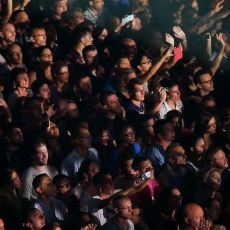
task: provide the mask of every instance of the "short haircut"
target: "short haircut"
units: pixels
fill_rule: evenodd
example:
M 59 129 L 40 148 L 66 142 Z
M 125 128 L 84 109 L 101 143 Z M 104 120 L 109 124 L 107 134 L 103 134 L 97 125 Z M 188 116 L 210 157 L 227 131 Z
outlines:
M 32 28 L 30 28 L 29 32 L 29 36 L 32 37 L 34 36 L 34 31 L 37 30 L 45 30 L 44 26 L 40 24 L 35 25 L 37 24 L 35 24 Z
M 11 21 L 14 23 L 16 20 L 16 18 L 18 15 L 19 14 L 26 11 L 22 10 L 16 10 L 12 12 L 14 13 L 11 14 Z
M 16 67 L 15 68 L 11 70 L 10 75 L 10 79 L 11 77 L 12 82 L 16 82 L 18 75 L 26 73 L 27 74 L 26 70 L 24 68 Z
M 207 127 L 208 124 L 213 117 L 212 115 L 206 112 L 204 112 L 200 114 L 197 118 L 195 122 L 194 133 L 197 135 L 204 135 L 206 133 Z
M 2 128 L 2 130 L 4 137 L 8 137 L 12 135 L 12 131 L 17 128 L 19 128 L 19 125 L 14 122 L 12 122 L 5 124 Z
M 166 121 L 167 119 L 170 123 L 171 121 L 171 120 L 177 117 L 178 117 L 181 123 L 182 126 L 182 122 L 183 116 L 181 112 L 177 110 L 169 110 L 171 111 L 167 112 L 166 117 Z
M 11 183 L 11 177 L 13 173 L 13 172 L 17 173 L 17 170 L 13 168 L 9 167 L 7 167 L 2 169 L 1 168 L 0 175 L 0 186 L 2 187 Z
M 85 38 L 87 35 L 87 33 L 90 33 L 91 35 L 91 32 L 89 28 L 87 27 L 82 27 L 78 26 L 74 28 L 72 35 L 74 39 L 76 45 L 79 44 L 81 38 Z
M 31 221 L 30 216 L 31 214 L 37 210 L 41 211 L 39 209 L 35 208 L 31 208 L 26 212 L 25 216 L 25 220 L 24 218 L 25 222 L 26 223 L 27 223 Z
M 159 134 L 163 132 L 163 126 L 167 124 L 167 123 L 171 123 L 167 120 L 165 119 L 159 119 L 161 120 L 157 120 L 154 125 L 153 128 L 154 126 L 154 130 L 156 137 L 157 135 L 158 134 Z
M 141 61 L 143 57 L 143 56 L 147 56 L 148 59 L 152 59 L 152 56 L 151 58 L 150 54 L 143 52 L 139 52 L 141 53 L 137 53 L 137 56 L 136 54 L 134 58 L 131 62 L 131 63 L 134 69 L 135 68 L 138 72 L 140 70 L 136 67 L 139 65 L 141 65 Z
M 107 103 L 107 98 L 110 96 L 115 95 L 115 93 L 111 91 L 104 91 L 100 93 L 99 100 L 102 106 L 106 105 Z
M 145 161 L 149 160 L 145 157 L 141 156 L 136 156 L 133 161 L 132 166 L 134 170 L 140 170 L 140 163 L 144 161 Z
M 10 49 L 15 45 L 19 46 L 21 49 L 21 46 L 17 43 L 12 43 L 8 45 L 6 49 L 6 54 L 9 55 Z
M 82 51 L 83 57 L 85 57 L 87 52 L 92 51 L 98 50 L 97 49 L 97 47 L 93 45 L 87 45 L 89 46 L 85 46 Z
M 36 154 L 37 150 L 37 148 L 39 148 L 41 146 L 46 146 L 45 142 L 38 140 L 33 141 L 30 145 L 30 153 L 32 154 Z
M 87 77 L 91 78 L 89 76 L 89 74 L 85 73 L 80 73 L 78 77 L 77 77 L 75 81 L 75 85 L 79 87 L 82 79 L 85 79 Z
M 124 152 L 126 153 L 119 154 L 117 158 L 117 167 L 120 167 L 122 170 L 125 165 L 126 161 L 134 159 L 134 157 L 135 157 L 133 152 Z
M 164 88 L 169 88 L 169 89 L 176 85 L 179 85 L 175 82 L 174 82 L 170 79 L 166 77 L 162 78 L 159 82 L 159 85 Z
M 54 78 L 55 76 L 55 75 L 59 74 L 59 73 L 61 69 L 61 68 L 66 67 L 68 67 L 68 64 L 62 61 L 57 61 L 53 63 L 51 67 L 51 73 Z
M 210 175 L 212 172 L 216 172 L 220 173 L 221 176 L 221 171 L 218 169 L 214 167 L 211 168 L 203 174 L 203 179 L 208 179 Z
M 153 119 L 155 123 L 155 117 L 154 119 L 153 115 L 149 114 L 139 114 L 138 119 L 137 117 L 138 121 L 136 125 L 135 126 L 135 127 L 138 131 L 143 128 L 143 124 L 148 121 L 148 120 Z
M 41 87 L 45 84 L 48 84 L 43 81 L 39 79 L 38 79 L 36 80 L 32 83 L 31 88 L 34 94 L 39 94 L 39 91 Z
M 71 135 L 73 139 L 76 138 L 77 138 L 82 135 L 81 134 L 82 129 L 86 129 L 85 128 L 77 126 L 78 127 L 74 127 L 71 132 Z
M 208 148 L 205 153 L 205 158 L 208 164 L 210 165 L 210 164 L 215 158 L 216 153 L 222 149 L 220 147 L 212 146 Z
M 126 87 L 129 93 L 133 93 L 135 90 L 135 86 L 138 85 L 143 85 L 143 83 L 140 79 L 136 78 L 132 78 L 134 79 L 131 79 L 128 83 Z
M 109 171 L 104 170 L 97 172 L 93 177 L 93 182 L 95 186 L 98 185 L 102 184 L 101 183 L 101 180 L 103 176 L 107 175 L 111 175 Z
M 50 50 L 50 47 L 46 46 L 41 46 L 39 47 L 35 47 L 33 50 L 33 55 L 36 57 L 41 57 L 43 50 L 48 49 Z
M 58 175 L 54 176 L 52 181 L 55 186 L 58 186 L 60 183 L 62 179 L 69 179 L 69 177 L 63 174 L 56 174 Z
M 43 173 L 44 174 L 40 174 L 36 176 L 33 180 L 32 184 L 35 191 L 41 184 L 41 182 L 44 177 L 49 177 L 47 174 Z
M 212 202 L 217 201 L 220 203 L 220 201 L 216 198 L 210 198 L 206 200 L 204 206 L 204 208 L 211 208 Z
M 119 208 L 120 202 L 124 200 L 130 200 L 128 196 L 124 195 L 118 195 L 114 197 L 112 204 L 113 208 Z
M 201 83 L 201 76 L 205 74 L 210 74 L 208 75 L 212 76 L 212 73 L 210 71 L 204 70 L 199 70 L 194 74 L 193 79 L 193 81 L 196 86 L 200 83 Z
M 182 147 L 180 143 L 172 143 L 167 147 L 166 152 L 166 157 L 167 159 L 171 158 L 174 154 L 175 153 L 174 148 L 179 147 L 177 146 L 181 146 Z

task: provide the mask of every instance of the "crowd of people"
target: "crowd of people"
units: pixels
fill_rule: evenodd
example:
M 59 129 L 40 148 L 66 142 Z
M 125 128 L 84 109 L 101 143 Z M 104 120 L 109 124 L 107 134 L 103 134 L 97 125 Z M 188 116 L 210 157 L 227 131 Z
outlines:
M 101 230 L 230 230 L 230 44 L 230 0 L 62 0 L 1 0 L 0 15 L 0 193 L 0 229 L 11 230 Z

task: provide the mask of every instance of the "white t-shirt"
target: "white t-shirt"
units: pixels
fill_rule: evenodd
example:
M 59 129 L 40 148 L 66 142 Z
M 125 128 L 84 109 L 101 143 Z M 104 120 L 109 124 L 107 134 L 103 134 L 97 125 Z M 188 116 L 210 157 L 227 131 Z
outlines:
M 46 165 L 45 168 L 44 172 L 38 172 L 32 167 L 28 167 L 24 172 L 21 177 L 21 184 L 19 190 L 19 196 L 22 198 L 26 198 L 31 201 L 37 198 L 37 195 L 34 189 L 32 184 L 33 180 L 36 176 L 44 173 L 48 175 L 51 179 L 58 174 L 58 171 L 52 166 Z

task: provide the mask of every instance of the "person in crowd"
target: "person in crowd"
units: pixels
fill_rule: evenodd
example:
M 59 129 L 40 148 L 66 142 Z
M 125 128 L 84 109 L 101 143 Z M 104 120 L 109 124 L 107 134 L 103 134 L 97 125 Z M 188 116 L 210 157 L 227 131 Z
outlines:
M 63 12 L 67 10 L 67 2 L 63 0 L 52 0 L 51 3 L 51 12 L 52 12 L 50 16 L 50 20 L 53 21 L 59 21 L 61 18 L 62 11 Z
M 45 223 L 46 224 L 44 215 L 39 209 L 35 208 L 32 208 L 28 210 L 26 214 L 25 221 L 25 226 L 31 230 L 35 230 L 36 229 L 41 230 L 44 225 L 45 227 Z
M 72 134 L 72 137 L 74 141 L 74 150 L 68 154 L 62 163 L 61 170 L 62 174 L 64 174 L 70 177 L 74 176 L 78 171 L 83 160 L 86 159 L 91 159 L 97 162 L 99 167 L 100 167 L 100 159 L 99 159 L 97 150 L 93 148 L 91 148 L 91 144 L 92 140 L 91 136 L 89 132 L 86 128 L 76 127 Z
M 45 173 L 51 177 L 49 178 L 52 178 L 59 173 L 57 171 L 53 166 L 47 165 L 48 157 L 48 151 L 45 143 L 40 141 L 36 141 L 32 144 L 31 149 L 31 151 L 30 151 L 32 159 L 32 165 L 25 170 L 21 177 L 21 181 L 22 181 L 19 192 L 20 197 L 28 200 L 31 201 L 37 198 L 37 195 L 32 185 L 33 181 L 34 178 L 38 175 Z
M 22 218 L 22 213 L 23 207 L 21 202 L 18 196 L 16 191 L 20 186 L 20 181 L 19 176 L 16 170 L 12 168 L 6 168 L 1 170 L 1 180 L 0 201 L 1 205 L 0 210 L 0 214 L 2 219 L 3 219 L 5 226 L 6 229 L 15 229 L 19 228 L 22 224 L 23 216 Z M 13 222 L 11 218 L 15 218 Z
M 187 169 L 186 168 L 186 162 L 187 156 L 185 155 L 185 151 L 182 146 L 178 143 L 173 143 L 167 147 L 166 152 L 167 165 L 165 169 L 161 172 L 158 178 L 162 187 L 174 186 L 180 189 L 181 189 L 184 183 L 186 183 L 186 177 L 185 177 Z
M 47 224 L 43 227 L 42 228 L 41 230 L 62 230 L 62 229 L 58 223 L 49 223 L 51 224 Z
M 33 179 L 33 187 L 37 194 L 38 198 L 34 200 L 30 207 L 31 208 L 36 208 L 40 210 L 43 213 L 45 218 L 46 224 L 50 224 L 51 223 L 56 222 L 62 225 L 63 226 L 67 225 L 66 224 L 67 213 L 65 205 L 61 201 L 56 198 L 54 198 L 55 192 L 55 186 L 52 182 L 52 180 L 47 174 L 43 173 L 38 175 Z
M 161 170 L 161 166 L 164 165 L 165 161 L 165 153 L 167 148 L 172 142 L 175 138 L 175 131 L 171 123 L 165 119 L 161 119 L 163 120 L 157 120 L 154 125 L 153 128 L 155 133 L 156 139 L 156 141 L 150 146 L 148 151 L 147 152 L 146 156 L 151 162 L 154 168 L 156 175 L 157 173 L 158 175 Z

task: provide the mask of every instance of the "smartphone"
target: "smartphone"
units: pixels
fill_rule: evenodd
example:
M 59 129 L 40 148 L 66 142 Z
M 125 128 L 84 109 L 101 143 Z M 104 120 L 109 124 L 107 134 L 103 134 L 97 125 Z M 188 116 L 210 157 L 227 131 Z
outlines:
M 147 172 L 143 174 L 142 175 L 142 180 L 146 180 L 146 179 L 150 178 L 151 174 L 150 175 L 150 171 Z
M 209 34 L 205 34 L 204 36 L 203 34 L 203 40 L 206 40 L 210 38 L 210 35 Z
M 178 48 L 174 48 L 174 60 L 177 61 L 183 58 L 183 53 L 181 51 L 181 47 L 176 47 Z
M 126 23 L 130 21 L 133 21 L 134 19 L 134 15 L 132 15 L 134 14 L 130 15 L 122 19 L 122 23 Z

